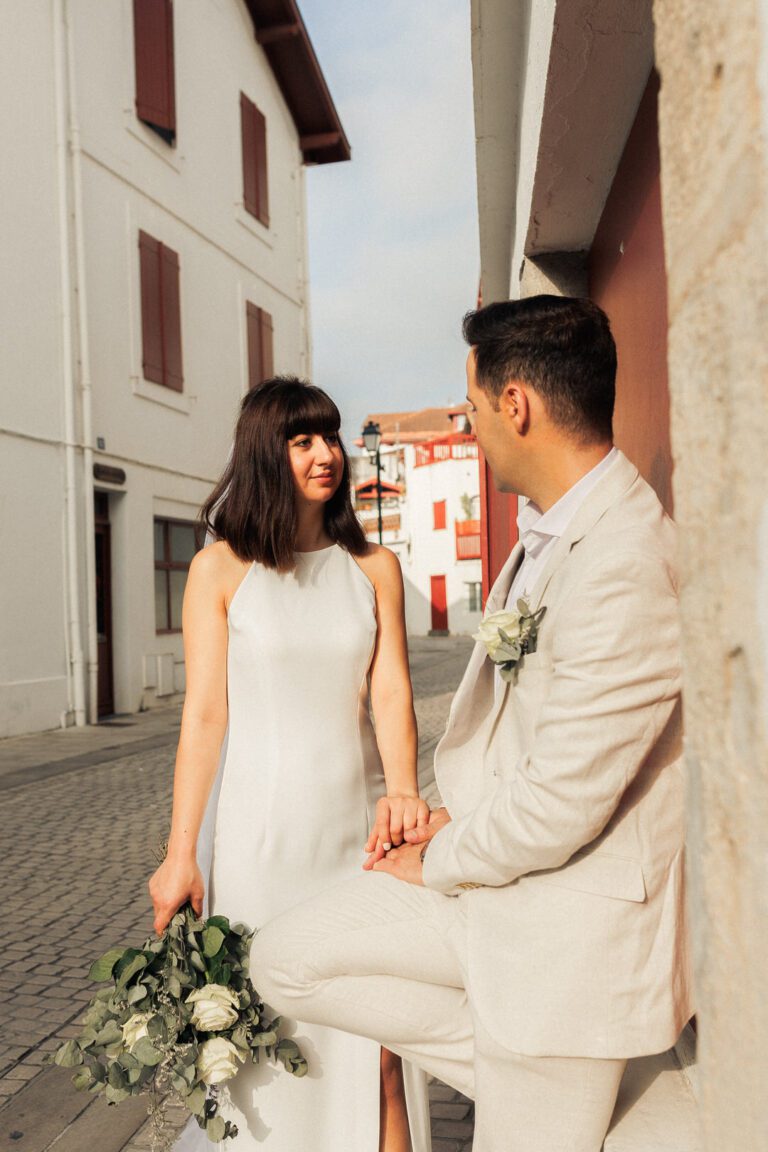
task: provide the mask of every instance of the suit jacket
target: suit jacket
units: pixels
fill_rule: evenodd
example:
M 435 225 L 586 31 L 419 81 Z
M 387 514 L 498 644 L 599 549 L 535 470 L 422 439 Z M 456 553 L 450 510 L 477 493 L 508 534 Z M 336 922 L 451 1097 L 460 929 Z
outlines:
M 692 1012 L 684 898 L 684 775 L 681 754 L 681 680 L 673 528 L 655 494 L 620 453 L 555 546 L 529 600 L 532 610 L 546 605 L 535 652 L 522 658 L 515 681 L 494 692 L 495 668 L 478 642 L 453 703 L 445 735 L 436 749 L 436 780 L 453 821 L 432 839 L 425 859 L 424 884 L 467 901 L 469 995 L 484 1027 L 503 1047 L 523 1054 L 620 1058 L 658 1052 L 672 1045 Z M 516 546 L 489 596 L 486 613 L 502 609 L 523 550 Z

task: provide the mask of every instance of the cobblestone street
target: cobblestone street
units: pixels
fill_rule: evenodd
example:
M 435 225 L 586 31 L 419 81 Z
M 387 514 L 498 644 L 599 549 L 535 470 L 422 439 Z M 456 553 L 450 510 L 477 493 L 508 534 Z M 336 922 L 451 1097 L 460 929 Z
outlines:
M 131 1100 L 113 1109 L 71 1088 L 69 1071 L 44 1067 L 45 1057 L 61 1040 L 77 1034 L 77 1018 L 94 991 L 86 976 L 91 961 L 113 944 L 141 942 L 151 931 L 150 905 L 146 889 L 153 853 L 167 832 L 179 707 L 157 712 L 118 718 L 95 729 L 48 733 L 0 741 L 0 795 L 3 849 L 0 876 L 4 898 L 3 943 L 0 952 L 0 1148 L 28 1152 L 118 1152 L 149 1148 L 144 1101 Z M 420 770 L 426 771 L 472 645 L 466 638 L 417 638 L 412 641 L 411 659 L 420 735 Z M 431 1085 L 433 1152 L 459 1152 L 471 1146 L 472 1104 L 438 1083 Z

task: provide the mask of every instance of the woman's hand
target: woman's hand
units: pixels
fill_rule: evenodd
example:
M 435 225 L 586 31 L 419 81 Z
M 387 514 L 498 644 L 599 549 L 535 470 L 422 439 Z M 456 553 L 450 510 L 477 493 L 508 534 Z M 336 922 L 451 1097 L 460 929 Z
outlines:
M 205 887 L 203 877 L 194 858 L 175 859 L 167 857 L 151 878 L 148 885 L 154 908 L 154 929 L 160 937 L 173 916 L 184 903 L 189 901 L 198 917 L 202 914 Z
M 369 855 L 363 865 L 364 870 L 370 870 L 392 847 L 403 843 L 405 832 L 426 827 L 429 821 L 430 811 L 425 801 L 417 796 L 394 796 L 381 797 L 376 806 L 375 822 L 364 848 Z

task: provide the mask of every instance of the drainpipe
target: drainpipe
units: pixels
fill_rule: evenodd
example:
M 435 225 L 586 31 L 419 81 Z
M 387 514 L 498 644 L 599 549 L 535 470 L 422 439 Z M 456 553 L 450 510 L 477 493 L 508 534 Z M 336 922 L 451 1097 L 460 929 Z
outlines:
M 66 51 L 64 41 L 64 14 L 61 0 L 53 0 L 54 85 L 55 89 L 57 173 L 58 191 L 57 197 L 60 273 L 63 405 L 65 467 L 64 493 L 65 497 L 65 538 L 69 648 L 70 656 L 69 677 L 76 726 L 84 726 L 86 722 L 85 701 L 85 668 L 81 637 L 81 626 L 79 606 L 77 494 L 77 471 L 75 417 L 75 387 L 73 369 L 71 294 L 72 290 L 69 251 L 69 209 L 67 147 Z
M 69 111 L 69 139 L 72 169 L 74 242 L 76 274 L 76 302 L 80 372 L 79 379 L 83 434 L 83 489 L 85 541 L 87 636 L 88 721 L 92 725 L 98 723 L 98 637 L 96 607 L 96 569 L 94 513 L 92 397 L 83 221 L 82 176 L 82 153 L 76 91 L 72 21 L 67 0 L 64 0 Z

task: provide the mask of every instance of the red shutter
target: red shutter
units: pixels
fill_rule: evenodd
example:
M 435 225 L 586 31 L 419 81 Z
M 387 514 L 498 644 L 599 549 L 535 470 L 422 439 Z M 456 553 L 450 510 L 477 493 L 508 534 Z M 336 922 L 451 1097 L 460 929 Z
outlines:
M 161 284 L 161 244 L 141 230 L 139 234 L 141 304 L 143 355 L 142 362 L 144 378 L 160 384 L 164 384 L 164 367 Z
M 136 108 L 138 117 L 157 130 L 171 143 L 175 134 L 175 98 L 173 20 L 173 0 L 133 0 L 134 20 L 134 42 L 136 85 Z
M 446 500 L 433 502 L 433 526 L 434 530 L 441 530 L 446 528 Z
M 272 377 L 274 373 L 273 360 L 273 324 L 271 314 L 260 308 L 260 323 L 263 379 L 268 379 Z
M 273 330 L 271 314 L 248 301 L 246 305 L 248 357 L 248 370 L 249 388 L 253 388 L 262 381 L 273 376 Z
M 269 223 L 267 156 L 266 131 L 266 120 L 262 113 L 254 106 L 255 134 L 256 154 L 255 159 L 258 194 L 258 208 L 257 215 L 262 224 L 268 227 Z
M 177 253 L 161 244 L 161 273 L 163 344 L 165 377 L 163 383 L 173 390 L 182 391 L 183 385 L 181 337 L 179 260 Z
M 266 134 L 266 121 L 263 115 L 248 97 L 241 93 L 241 125 L 244 203 L 246 210 L 266 226 L 269 224 Z
M 255 124 L 251 111 L 254 106 L 242 92 L 240 97 L 241 109 L 241 127 L 242 149 L 243 183 L 244 206 L 247 211 L 255 216 L 258 214 L 258 190 L 255 167 L 253 161 L 255 153 Z

